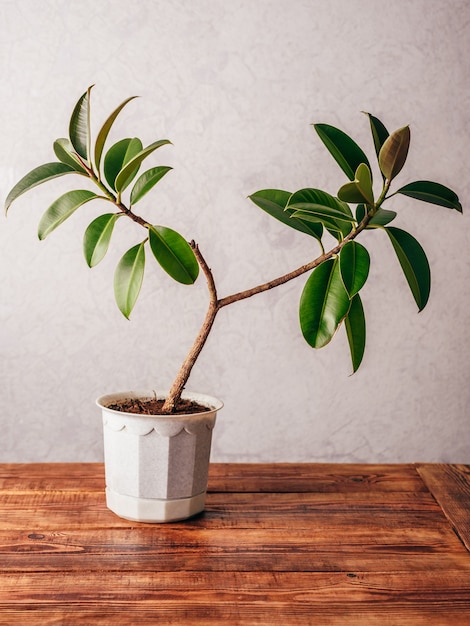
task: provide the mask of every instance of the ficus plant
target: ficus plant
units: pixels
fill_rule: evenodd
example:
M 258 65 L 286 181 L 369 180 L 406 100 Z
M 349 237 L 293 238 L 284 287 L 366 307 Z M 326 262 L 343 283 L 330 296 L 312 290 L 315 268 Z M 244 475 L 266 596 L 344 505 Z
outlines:
M 84 234 L 83 249 L 87 264 L 92 268 L 101 261 L 107 252 L 116 223 L 124 217 L 142 226 L 144 236 L 124 253 L 115 270 L 114 281 L 115 299 L 122 314 L 128 319 L 140 293 L 147 256 L 154 259 L 174 280 L 186 285 L 194 284 L 201 269 L 207 281 L 209 302 L 204 322 L 176 377 L 164 404 L 163 412 L 170 414 L 175 411 L 192 369 L 206 341 L 218 312 L 224 307 L 276 287 L 304 274 L 308 274 L 300 299 L 299 310 L 300 328 L 305 339 L 312 348 L 321 348 L 329 343 L 343 322 L 345 326 L 354 372 L 360 367 L 366 343 L 366 322 L 360 292 L 368 277 L 370 262 L 368 250 L 356 240 L 364 230 L 383 232 L 391 243 L 419 311 L 425 307 L 430 293 L 430 268 L 424 249 L 410 233 L 391 225 L 398 213 L 384 208 L 384 202 L 396 194 L 463 212 L 457 194 L 444 185 L 426 180 L 411 182 L 392 191 L 392 183 L 404 166 L 409 151 L 410 131 L 408 125 L 390 133 L 379 119 L 367 113 L 380 174 L 379 193 L 374 192 L 372 167 L 367 156 L 354 140 L 342 131 L 328 124 L 313 124 L 314 129 L 347 178 L 335 196 L 315 188 L 306 188 L 293 192 L 276 189 L 261 190 L 248 196 L 257 206 L 284 224 L 314 239 L 319 247 L 319 255 L 300 267 L 282 276 L 235 294 L 219 298 L 213 273 L 206 261 L 198 244 L 172 229 L 140 216 L 134 208 L 172 168 L 165 166 L 154 166 L 139 174 L 143 162 L 158 149 L 171 143 L 165 139 L 156 141 L 145 147 L 138 138 L 125 138 L 106 148 L 108 135 L 119 113 L 134 98 L 129 98 L 119 105 L 106 120 L 92 142 L 89 88 L 78 100 L 70 120 L 68 138 L 57 139 L 52 146 L 57 160 L 34 168 L 12 188 L 5 202 L 6 212 L 14 200 L 37 185 L 67 174 L 77 175 L 91 184 L 93 190 L 81 188 L 64 193 L 47 208 L 39 223 L 39 238 L 44 239 L 83 205 L 99 199 L 108 203 L 109 209 L 91 221 Z

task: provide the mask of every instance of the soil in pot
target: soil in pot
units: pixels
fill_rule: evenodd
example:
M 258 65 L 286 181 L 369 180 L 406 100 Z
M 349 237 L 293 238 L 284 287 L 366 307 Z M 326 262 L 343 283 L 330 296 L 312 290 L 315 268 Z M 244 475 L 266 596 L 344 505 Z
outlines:
M 108 405 L 108 409 L 135 414 L 152 415 L 165 415 L 162 410 L 164 403 L 163 399 L 152 398 L 147 400 L 141 400 L 137 398 L 128 398 Z M 176 407 L 175 411 L 171 415 L 200 413 L 207 412 L 208 408 L 194 401 L 187 399 L 181 399 Z

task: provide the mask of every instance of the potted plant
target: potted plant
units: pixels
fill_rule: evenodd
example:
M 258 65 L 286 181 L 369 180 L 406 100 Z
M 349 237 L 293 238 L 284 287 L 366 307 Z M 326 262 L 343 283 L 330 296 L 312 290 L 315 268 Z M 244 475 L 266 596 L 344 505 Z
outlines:
M 83 188 L 65 192 L 47 208 L 39 223 L 39 238 L 43 239 L 81 207 L 92 200 L 105 200 L 110 208 L 92 221 L 84 233 L 84 256 L 90 268 L 97 265 L 107 253 L 115 224 L 125 218 L 142 226 L 143 237 L 123 255 L 116 268 L 114 279 L 115 298 L 121 313 L 128 319 L 138 298 L 147 257 L 155 259 L 172 278 L 185 285 L 193 284 L 202 270 L 208 286 L 208 308 L 204 322 L 169 391 L 124 392 L 104 396 L 97 401 L 103 412 L 107 500 L 108 507 L 124 518 L 154 522 L 188 518 L 204 508 L 212 430 L 221 402 L 211 397 L 185 392 L 187 381 L 220 310 L 226 306 L 276 287 L 302 275 L 308 274 L 300 299 L 299 316 L 301 331 L 308 344 L 317 349 L 327 345 L 344 321 L 354 372 L 360 367 L 366 343 L 365 317 L 360 292 L 368 277 L 370 258 L 366 248 L 356 240 L 364 230 L 376 230 L 390 240 L 419 310 L 425 308 L 430 292 L 430 270 L 424 249 L 410 233 L 391 225 L 397 213 L 384 207 L 385 201 L 398 194 L 463 212 L 457 194 L 442 184 L 424 180 L 412 182 L 392 191 L 392 183 L 405 164 L 410 141 L 410 129 L 407 125 L 390 134 L 380 120 L 367 113 L 379 169 L 380 189 L 375 194 L 371 165 L 364 151 L 345 132 L 326 124 L 315 124 L 314 129 L 348 179 L 335 196 L 313 187 L 292 192 L 276 189 L 261 190 L 249 196 L 256 205 L 283 224 L 317 240 L 321 254 L 289 273 L 241 292 L 219 298 L 213 274 L 198 244 L 166 226 L 153 224 L 136 212 L 136 205 L 172 168 L 165 166 L 153 166 L 139 174 L 142 163 L 159 148 L 171 144 L 166 138 L 144 147 L 138 138 L 125 138 L 105 149 L 109 133 L 120 112 L 133 98 L 126 99 L 108 117 L 92 142 L 90 126 L 90 87 L 79 99 L 71 115 L 68 138 L 57 139 L 53 146 L 57 160 L 37 167 L 25 176 L 12 188 L 5 202 L 6 211 L 20 195 L 42 183 L 67 174 L 74 174 L 91 183 L 94 190 Z

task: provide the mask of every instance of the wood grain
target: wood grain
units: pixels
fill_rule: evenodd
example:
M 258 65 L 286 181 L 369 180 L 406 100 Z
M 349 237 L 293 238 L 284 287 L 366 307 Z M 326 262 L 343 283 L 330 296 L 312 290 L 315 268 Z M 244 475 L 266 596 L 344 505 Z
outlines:
M 470 554 L 468 550 L 469 472 L 468 466 L 430 465 L 302 465 L 290 464 L 268 465 L 228 464 L 211 466 L 206 511 L 186 522 L 162 525 L 140 524 L 120 519 L 105 507 L 103 468 L 100 464 L 0 465 L 0 624 L 64 625 L 73 624 L 252 624 L 288 626 L 298 624 L 379 626 L 462 625 L 470 623 Z

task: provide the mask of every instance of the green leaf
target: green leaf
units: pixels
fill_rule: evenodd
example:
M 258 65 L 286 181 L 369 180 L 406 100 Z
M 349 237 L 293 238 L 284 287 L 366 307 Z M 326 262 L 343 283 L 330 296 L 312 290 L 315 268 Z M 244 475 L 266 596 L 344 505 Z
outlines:
M 354 222 L 355 220 L 348 205 L 337 198 L 319 189 L 307 188 L 298 191 L 291 195 L 288 204 L 288 208 L 314 213 L 323 213 L 328 217 L 333 217 L 339 220 L 349 222 Z
M 307 342 L 314 348 L 321 348 L 331 341 L 339 325 L 348 312 L 350 304 L 349 298 L 340 275 L 338 259 L 330 259 L 323 263 L 314 270 L 308 279 L 303 290 L 300 301 L 299 314 L 302 333 Z
M 367 228 L 381 227 L 385 226 L 395 219 L 397 215 L 395 211 L 379 208 L 376 213 L 371 219 L 368 224 Z
M 365 112 L 369 119 L 371 131 L 373 139 L 374 146 L 377 156 L 379 155 L 381 147 L 386 140 L 389 136 L 389 132 L 384 125 L 380 120 L 369 113 Z
M 73 168 L 77 173 L 84 175 L 88 175 L 86 171 L 76 156 L 73 151 L 73 147 L 69 139 L 65 138 L 61 138 L 54 141 L 53 148 L 54 152 L 57 157 L 61 162 L 66 164 Z
M 115 182 L 115 187 L 116 191 L 121 192 L 131 181 L 138 170 L 142 161 L 154 151 L 160 147 L 167 144 L 171 144 L 170 140 L 160 140 L 151 144 L 146 148 L 142 150 L 131 159 L 128 163 L 124 165 L 122 169 L 117 176 Z
M 104 174 L 107 181 L 111 188 L 117 190 L 116 181 L 118 175 L 126 164 L 130 162 L 135 155 L 140 153 L 142 149 L 142 142 L 137 138 L 126 138 L 119 141 L 111 147 L 105 155 L 104 164 Z M 131 174 L 136 175 L 139 166 L 132 168 Z M 130 174 L 126 184 L 131 183 L 132 177 Z
M 340 255 L 340 271 L 344 286 L 350 298 L 356 295 L 364 285 L 368 277 L 370 265 L 370 257 L 366 248 L 356 241 L 350 241 L 343 246 Z
M 89 267 L 93 267 L 99 263 L 104 257 L 108 249 L 113 230 L 117 219 L 124 214 L 108 213 L 100 216 L 93 220 L 87 228 L 84 234 L 83 244 L 84 256 Z
M 95 161 L 95 165 L 97 172 L 99 172 L 102 153 L 104 148 L 105 143 L 111 128 L 115 120 L 125 105 L 138 96 L 134 96 L 127 99 L 116 108 L 113 112 L 107 119 L 101 128 L 97 136 L 95 144 L 94 157 Z
M 87 90 L 80 98 L 75 106 L 70 120 L 69 129 L 69 134 L 70 140 L 76 152 L 89 163 L 90 145 L 90 115 L 89 104 L 90 94 L 92 86 L 87 89 Z
M 353 372 L 357 371 L 362 361 L 365 349 L 366 339 L 366 330 L 365 317 L 362 302 L 358 293 L 352 299 L 348 313 L 345 319 L 345 326 L 349 345 L 353 368 Z
M 430 268 L 425 252 L 417 240 L 407 232 L 395 227 L 384 227 L 392 243 L 405 276 L 417 305 L 420 312 L 424 308 L 429 298 L 431 281 Z
M 293 211 L 286 209 L 290 198 L 292 194 L 290 192 L 273 189 L 267 189 L 256 192 L 248 197 L 260 208 L 276 219 L 290 227 L 309 235 L 320 241 L 323 233 L 323 228 L 320 223 L 312 224 L 296 217 L 292 217 Z
M 380 170 L 385 178 L 390 181 L 398 175 L 405 163 L 408 153 L 410 142 L 410 130 L 408 125 L 392 133 L 383 144 L 378 157 Z
M 293 217 L 300 218 L 306 221 L 319 222 L 323 224 L 335 237 L 339 234 L 339 240 L 350 232 L 355 221 L 348 205 L 340 200 L 321 190 L 308 188 L 293 193 L 289 201 L 288 209 L 294 209 Z
M 17 199 L 21 195 L 38 185 L 58 177 L 71 173 L 76 173 L 75 169 L 68 165 L 63 163 L 54 162 L 52 163 L 48 163 L 37 167 L 24 176 L 10 191 L 5 201 L 5 212 L 7 212 L 13 201 Z
M 355 173 L 355 177 L 354 181 L 347 183 L 340 188 L 338 192 L 338 198 L 346 202 L 355 203 L 364 203 L 364 200 L 369 206 L 374 206 L 374 198 L 372 184 L 372 177 L 370 169 L 365 163 L 361 163 L 358 167 Z
M 76 190 L 67 192 L 52 203 L 43 215 L 39 223 L 38 232 L 39 239 L 42 240 L 68 218 L 81 206 L 91 200 L 99 198 L 99 196 L 88 190 Z
M 149 226 L 149 241 L 151 249 L 156 259 L 164 270 L 175 280 L 183 284 L 193 284 L 198 277 L 199 269 L 199 265 L 191 247 L 185 239 L 177 232 L 169 228 L 161 226 Z
M 370 168 L 369 162 L 363 150 L 357 145 L 355 141 L 342 131 L 332 126 L 325 124 L 314 124 L 315 130 L 324 144 L 345 174 L 350 180 L 354 180 L 356 170 L 361 163 L 365 163 Z
M 441 184 L 429 181 L 417 181 L 408 184 L 395 192 L 426 202 L 456 210 L 462 213 L 462 206 L 457 195 L 450 189 Z
M 123 315 L 128 319 L 134 307 L 140 292 L 143 280 L 145 265 L 145 241 L 133 247 L 124 254 L 116 269 L 114 279 L 114 287 L 115 297 L 118 307 Z
M 161 180 L 160 179 L 173 168 L 165 166 L 159 166 L 150 169 L 142 174 L 138 179 L 134 185 L 130 195 L 130 204 L 132 205 L 136 203 Z

